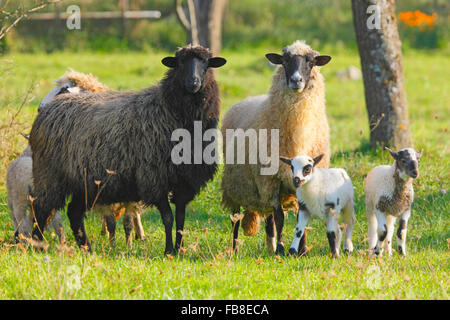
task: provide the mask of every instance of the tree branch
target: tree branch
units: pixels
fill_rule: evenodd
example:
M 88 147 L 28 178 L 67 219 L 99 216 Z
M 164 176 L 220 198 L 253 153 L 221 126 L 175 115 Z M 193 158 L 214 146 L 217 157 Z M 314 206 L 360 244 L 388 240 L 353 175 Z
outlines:
M 182 0 L 176 0 L 176 8 L 177 16 L 179 20 L 182 25 L 186 30 L 186 31 L 190 33 L 192 41 L 192 45 L 198 45 L 199 43 L 197 21 L 195 10 L 194 1 L 192 0 L 187 0 L 188 9 L 189 15 L 189 21 L 187 18 L 184 10 L 182 6 Z
M 10 25 L 6 26 L 3 26 L 0 30 L 0 40 L 18 24 L 22 19 L 26 18 L 31 14 L 35 12 L 44 8 L 50 4 L 54 4 L 59 2 L 62 0 L 47 0 L 37 6 L 27 10 L 21 12 Z M 7 0 L 5 4 L 2 7 L 0 11 L 3 14 L 9 17 L 13 16 L 14 15 L 4 10 L 9 1 L 10 0 Z
M 182 4 L 182 0 L 176 0 L 176 10 L 178 18 L 183 27 L 187 30 L 185 31 L 189 31 L 191 30 L 191 26 L 185 14 L 181 4 Z

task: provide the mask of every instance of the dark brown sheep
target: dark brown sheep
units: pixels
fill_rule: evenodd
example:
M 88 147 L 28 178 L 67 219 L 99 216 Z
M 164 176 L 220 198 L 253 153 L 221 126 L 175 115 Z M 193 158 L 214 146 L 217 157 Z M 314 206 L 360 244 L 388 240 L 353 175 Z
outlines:
M 74 236 L 79 246 L 90 247 L 83 220 L 87 204 L 89 208 L 93 203 L 106 204 L 143 201 L 147 205 L 155 205 L 159 210 L 165 227 L 166 237 L 165 254 L 174 252 L 172 237 L 173 216 L 169 203 L 169 193 L 176 208 L 176 230 L 183 230 L 186 206 L 216 172 L 216 164 L 189 164 L 175 165 L 171 160 L 171 151 L 175 143 L 170 140 L 174 129 L 184 128 L 193 133 L 194 121 L 202 121 L 202 131 L 217 127 L 219 112 L 219 91 L 211 67 L 221 67 L 226 61 L 222 58 L 213 58 L 207 48 L 187 46 L 178 50 L 174 57 L 167 57 L 162 60 L 163 64 L 171 68 L 159 84 L 138 92 L 119 92 L 85 93 L 61 98 L 57 97 L 50 102 L 48 107 L 38 114 L 31 131 L 30 143 L 33 154 L 34 203 L 37 225 L 32 235 L 42 240 L 42 230 L 52 209 L 64 207 L 66 197 L 72 196 L 67 211 Z M 175 251 L 181 246 L 181 233 L 177 231 Z

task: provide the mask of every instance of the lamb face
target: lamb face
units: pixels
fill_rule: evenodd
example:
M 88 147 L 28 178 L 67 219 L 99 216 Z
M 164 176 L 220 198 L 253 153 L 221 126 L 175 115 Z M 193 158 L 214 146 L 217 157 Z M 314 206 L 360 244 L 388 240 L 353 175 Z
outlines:
M 415 151 L 414 149 L 410 148 L 406 148 L 402 149 L 397 152 L 395 152 L 390 149 L 386 147 L 390 154 L 396 161 L 397 167 L 399 171 L 400 177 L 405 178 L 410 177 L 414 179 L 418 177 L 419 173 L 418 166 L 420 159 L 423 150 L 419 151 Z
M 323 154 L 322 154 L 315 158 L 312 158 L 308 156 L 298 156 L 292 159 L 288 159 L 286 158 L 280 157 L 280 160 L 290 165 L 293 172 L 293 183 L 296 188 L 300 187 L 305 184 L 311 179 L 314 168 L 321 160 L 323 158 Z
M 58 95 L 66 93 L 77 93 L 81 92 L 81 89 L 72 81 L 68 79 L 67 79 L 61 83 L 57 83 L 57 84 L 44 98 L 39 105 L 38 110 L 38 112 L 50 101 L 55 97 Z

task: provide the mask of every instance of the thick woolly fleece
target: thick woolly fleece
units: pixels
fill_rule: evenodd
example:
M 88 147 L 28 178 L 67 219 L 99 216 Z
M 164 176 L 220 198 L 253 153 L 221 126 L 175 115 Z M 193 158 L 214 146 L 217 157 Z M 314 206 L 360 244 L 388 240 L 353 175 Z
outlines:
M 300 94 L 287 87 L 283 66 L 278 66 L 272 79 L 272 84 L 268 94 L 249 98 L 234 105 L 225 115 L 221 129 L 223 136 L 226 137 L 226 129 L 268 129 L 268 139 L 269 145 L 267 149 L 270 153 L 270 129 L 279 129 L 279 152 L 281 156 L 292 158 L 300 154 L 306 154 L 314 157 L 324 153 L 324 157 L 319 167 L 328 167 L 330 155 L 329 146 L 329 129 L 325 106 L 325 90 L 323 77 L 317 66 L 312 69 L 311 76 L 308 86 Z M 278 173 L 274 175 L 260 175 L 261 163 L 255 165 L 243 164 L 225 164 L 222 181 L 223 203 L 232 210 L 242 206 L 256 218 L 255 211 L 263 215 L 272 213 L 280 198 L 291 199 L 295 194 L 295 189 L 292 183 L 292 174 L 288 165 L 281 164 Z M 283 50 L 303 55 L 313 51 L 315 55 L 319 54 L 301 41 L 297 41 Z M 224 138 L 224 150 L 226 150 L 226 139 Z M 248 147 L 245 151 L 248 156 Z
M 118 202 L 135 202 L 141 200 L 147 205 L 157 204 L 171 192 L 173 202 L 179 198 L 186 202 L 190 201 L 216 172 L 216 164 L 182 165 L 174 165 L 170 158 L 174 143 L 171 139 L 172 132 L 179 128 L 185 128 L 193 133 L 194 121 L 202 121 L 203 130 L 216 127 L 219 114 L 219 97 L 217 85 L 211 70 L 207 71 L 206 78 L 201 90 L 195 94 L 187 93 L 184 89 L 179 68 L 169 70 L 160 84 L 138 92 L 83 92 L 77 95 L 57 97 L 38 115 L 31 130 L 30 143 L 33 154 L 33 177 L 35 182 L 33 190 L 37 214 L 47 214 L 52 208 L 63 208 L 67 196 L 80 199 L 87 198 L 88 205 L 93 203 L 102 188 L 97 200 L 97 204 L 110 204 Z M 201 47 L 184 47 L 175 52 L 177 57 L 192 55 L 203 58 L 212 56 L 209 51 Z

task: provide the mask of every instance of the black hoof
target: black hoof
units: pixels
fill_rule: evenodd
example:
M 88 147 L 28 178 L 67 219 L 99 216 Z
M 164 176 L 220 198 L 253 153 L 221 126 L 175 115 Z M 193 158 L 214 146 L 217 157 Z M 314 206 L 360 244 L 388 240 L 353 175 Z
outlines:
M 378 256 L 380 253 L 380 251 L 378 247 L 376 246 L 373 251 L 374 254 Z
M 283 244 L 279 243 L 278 242 L 277 247 L 275 253 L 275 254 L 284 256 L 285 254 L 285 249 Z
M 170 249 L 166 249 L 164 252 L 164 255 L 175 255 L 176 253 L 175 249 L 171 248 Z

